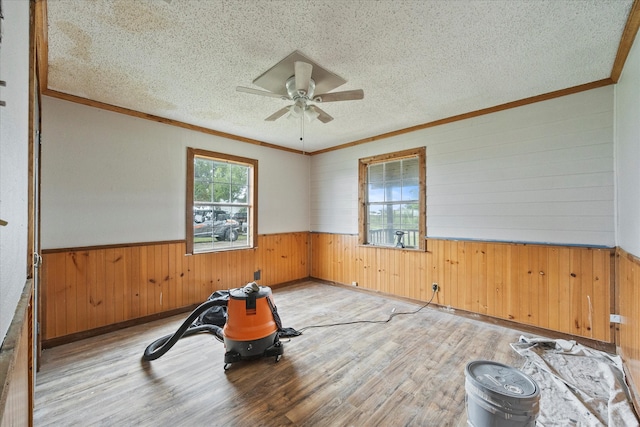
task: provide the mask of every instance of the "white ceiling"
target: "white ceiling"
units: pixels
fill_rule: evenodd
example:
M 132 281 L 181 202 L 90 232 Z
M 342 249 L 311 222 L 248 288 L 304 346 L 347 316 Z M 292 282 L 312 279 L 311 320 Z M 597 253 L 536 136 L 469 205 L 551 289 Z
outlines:
M 386 0 L 226 0 L 48 0 L 48 89 L 289 148 L 311 152 L 429 122 L 610 77 L 632 0 L 487 0 L 434 1 Z M 236 86 L 254 87 L 252 81 L 296 49 L 348 82 L 333 91 L 364 89 L 364 100 L 321 104 L 323 109 L 335 118 L 326 125 L 318 121 L 304 125 L 304 146 L 300 139 L 300 122 L 283 117 L 272 123 L 263 119 L 287 105 L 287 101 L 236 92 Z

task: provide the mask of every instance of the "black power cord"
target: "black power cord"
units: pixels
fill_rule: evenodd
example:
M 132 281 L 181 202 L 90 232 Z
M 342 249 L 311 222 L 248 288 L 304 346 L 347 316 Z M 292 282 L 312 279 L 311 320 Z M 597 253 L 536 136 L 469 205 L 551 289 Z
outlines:
M 384 324 L 390 322 L 395 316 L 402 315 L 408 315 L 415 314 L 419 312 L 425 308 L 429 306 L 438 290 L 438 285 L 434 283 L 432 287 L 433 292 L 431 297 L 427 303 L 423 305 L 419 308 L 413 311 L 403 312 L 392 312 L 386 320 L 358 320 L 318 325 L 313 325 L 307 326 L 297 330 L 301 333 L 307 329 L 329 327 L 348 325 L 358 324 L 363 323 L 380 324 Z

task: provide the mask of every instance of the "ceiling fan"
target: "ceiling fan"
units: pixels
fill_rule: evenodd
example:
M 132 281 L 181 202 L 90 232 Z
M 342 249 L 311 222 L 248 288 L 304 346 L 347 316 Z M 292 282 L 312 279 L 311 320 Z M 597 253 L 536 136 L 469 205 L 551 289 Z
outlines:
M 363 99 L 364 93 L 362 89 L 337 92 L 328 92 L 347 82 L 344 79 L 326 70 L 299 52 L 295 51 L 252 82 L 268 91 L 239 86 L 235 89 L 238 91 L 263 96 L 285 99 L 294 103 L 277 111 L 264 120 L 269 121 L 274 121 L 288 113 L 294 117 L 306 117 L 311 120 L 316 118 L 324 123 L 330 122 L 334 118 L 313 103 L 344 101 Z

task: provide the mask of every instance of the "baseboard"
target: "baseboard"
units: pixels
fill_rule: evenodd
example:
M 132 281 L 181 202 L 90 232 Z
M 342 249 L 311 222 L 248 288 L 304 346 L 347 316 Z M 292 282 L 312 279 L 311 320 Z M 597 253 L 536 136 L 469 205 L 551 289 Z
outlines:
M 42 341 L 42 348 L 46 349 L 97 336 L 146 323 L 162 319 L 184 313 L 193 311 L 200 304 L 195 304 L 162 312 L 126 321 L 117 323 L 102 327 L 70 334 Z
M 614 343 L 604 342 L 583 337 L 511 321 L 473 312 L 466 311 L 461 309 L 454 309 L 434 303 L 430 303 L 431 307 L 447 311 L 454 315 L 481 321 L 495 325 L 518 330 L 532 334 L 554 339 L 560 339 L 571 340 L 597 350 L 603 351 L 612 354 L 616 354 L 616 348 Z M 395 299 L 415 304 L 424 305 L 425 301 L 400 296 L 340 283 L 314 278 L 309 278 L 315 281 L 329 285 L 336 286 L 352 290 L 358 292 L 363 292 Z
M 42 341 L 42 348 L 46 349 L 97 336 L 127 328 L 174 316 L 179 314 L 191 312 L 201 304 L 190 305 L 142 317 L 97 328 L 50 339 Z M 309 278 L 305 278 L 269 286 L 273 289 L 276 289 L 291 286 L 309 280 Z

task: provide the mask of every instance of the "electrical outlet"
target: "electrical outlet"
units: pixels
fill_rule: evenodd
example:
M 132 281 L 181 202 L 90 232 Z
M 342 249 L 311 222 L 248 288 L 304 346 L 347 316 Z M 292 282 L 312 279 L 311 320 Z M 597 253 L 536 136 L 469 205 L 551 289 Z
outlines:
M 254 272 L 254 281 L 260 280 L 261 274 L 261 270 L 258 270 Z
M 439 287 L 438 283 L 434 282 L 432 285 L 432 290 L 433 292 L 437 292 L 439 291 Z
M 353 281 L 352 284 L 352 286 L 357 287 L 358 285 L 359 284 L 355 281 Z

